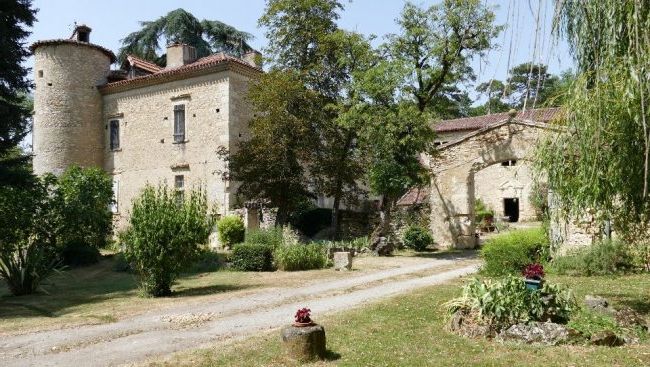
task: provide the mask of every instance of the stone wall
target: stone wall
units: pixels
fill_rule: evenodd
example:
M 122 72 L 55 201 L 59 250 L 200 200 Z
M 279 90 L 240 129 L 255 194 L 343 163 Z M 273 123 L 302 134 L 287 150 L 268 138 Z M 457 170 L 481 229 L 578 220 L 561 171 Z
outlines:
M 185 190 L 202 187 L 206 190 L 209 201 L 218 206 L 218 212 L 224 216 L 234 204 L 234 188 L 221 178 L 227 166 L 217 154 L 221 147 L 230 148 L 247 135 L 249 111 L 241 102 L 244 91 L 245 78 L 229 70 L 217 73 L 104 95 L 103 100 L 104 105 L 103 116 L 105 148 L 104 152 L 105 170 L 113 175 L 118 198 L 118 228 L 125 225 L 132 201 L 146 184 L 166 183 L 173 187 L 176 175 L 183 175 Z M 185 105 L 185 143 L 174 143 L 174 105 Z M 120 132 L 120 149 L 110 151 L 108 123 L 112 120 L 119 120 Z
M 48 172 L 59 174 L 71 164 L 78 164 L 82 166 L 102 166 L 104 145 L 104 125 L 101 118 L 102 108 L 102 98 L 96 87 L 105 83 L 111 61 L 108 55 L 96 48 L 86 45 L 63 43 L 61 44 L 42 45 L 35 49 L 34 60 L 34 113 L 33 144 L 34 153 L 33 166 L 35 174 L 42 174 Z
M 514 121 L 510 121 L 476 131 L 455 142 L 441 147 L 438 155 L 431 160 L 431 168 L 433 176 L 431 184 L 431 231 L 442 247 L 476 247 L 474 208 L 477 191 L 481 189 L 482 182 L 477 183 L 482 177 L 481 171 L 506 160 L 516 160 L 521 163 L 531 161 L 533 150 L 541 136 L 548 131 L 546 125 Z

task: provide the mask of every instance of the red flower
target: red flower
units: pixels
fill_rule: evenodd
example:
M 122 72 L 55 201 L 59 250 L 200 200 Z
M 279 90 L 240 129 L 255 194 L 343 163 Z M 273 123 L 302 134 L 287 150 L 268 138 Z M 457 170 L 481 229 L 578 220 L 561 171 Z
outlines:
M 522 273 L 525 278 L 530 279 L 535 279 L 539 280 L 543 278 L 545 274 L 544 271 L 543 266 L 540 264 L 536 263 L 534 264 L 530 264 L 525 267 Z
M 301 308 L 303 309 L 298 309 L 294 317 L 295 317 L 295 322 L 300 323 L 308 323 L 312 322 L 310 315 L 311 310 L 307 308 Z

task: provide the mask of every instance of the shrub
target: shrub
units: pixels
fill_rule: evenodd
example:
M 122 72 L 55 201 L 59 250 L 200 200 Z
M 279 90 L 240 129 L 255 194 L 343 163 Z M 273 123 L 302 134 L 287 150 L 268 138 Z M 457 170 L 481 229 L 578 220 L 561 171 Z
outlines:
M 488 227 L 493 220 L 494 216 L 494 210 L 490 209 L 480 198 L 475 200 L 474 208 L 475 214 L 475 220 L 479 227 L 484 229 Z
M 256 243 L 242 243 L 234 246 L 231 256 L 232 265 L 234 269 L 242 271 L 273 271 L 273 249 L 268 245 Z
M 520 274 L 526 266 L 532 263 L 538 263 L 543 262 L 548 252 L 549 244 L 548 238 L 544 230 L 540 228 L 538 229 L 527 229 L 517 230 L 497 235 L 487 241 L 481 251 L 481 256 L 484 260 L 483 273 L 490 276 L 499 276 L 509 274 Z
M 424 251 L 429 245 L 433 244 L 433 238 L 427 229 L 419 226 L 412 225 L 407 228 L 403 235 L 403 241 L 405 246 L 415 250 L 416 251 Z
M 540 291 L 532 291 L 528 290 L 522 278 L 510 275 L 502 279 L 496 280 L 488 279 L 484 280 L 474 279 L 463 288 L 462 296 L 446 303 L 447 311 L 451 313 L 461 312 L 477 316 L 479 321 L 488 326 L 494 331 L 498 331 L 509 326 L 520 322 L 537 321 L 551 321 L 561 323 L 567 322 L 577 306 L 575 300 L 570 291 L 553 284 L 545 283 Z
M 633 259 L 627 246 L 620 241 L 613 240 L 606 240 L 579 249 L 571 254 L 554 258 L 551 263 L 551 269 L 558 274 L 568 274 L 589 276 L 596 275 L 604 275 L 620 273 L 629 271 L 633 269 Z
M 245 229 L 244 224 L 241 218 L 237 216 L 233 215 L 229 215 L 224 217 L 218 221 L 217 228 L 219 239 L 224 246 L 231 247 L 236 244 L 244 241 L 245 235 Z
M 284 245 L 275 249 L 273 255 L 276 265 L 280 270 L 291 271 L 318 269 L 325 268 L 328 262 L 326 247 L 320 244 L 314 243 L 309 244 L 294 244 Z
M 195 260 L 186 271 L 188 273 L 196 273 L 213 272 L 219 270 L 222 266 L 222 259 L 220 254 L 214 251 L 207 247 L 204 247 L 199 250 L 199 252 Z
M 60 219 L 57 232 L 57 242 L 64 248 L 69 245 L 76 247 L 83 244 L 97 248 L 104 247 L 112 230 L 112 214 L 110 210 L 110 205 L 113 201 L 112 181 L 108 174 L 98 168 L 82 168 L 73 164 L 64 172 L 58 180 L 56 189 L 57 209 Z
M 278 228 L 273 228 L 269 229 L 262 229 L 247 231 L 245 241 L 248 244 L 255 244 L 264 245 L 274 249 L 282 245 L 283 240 L 283 236 L 282 229 Z
M 69 242 L 63 249 L 61 253 L 62 259 L 65 265 L 74 267 L 85 266 L 99 262 L 101 255 L 99 251 L 96 247 L 91 246 L 84 242 Z
M 59 261 L 51 257 L 44 248 L 37 243 L 28 243 L 30 244 L 17 246 L 14 251 L 3 251 L 0 255 L 0 276 L 6 283 L 10 291 L 14 295 L 24 295 L 36 292 L 44 281 L 62 269 Z
M 180 203 L 174 191 L 163 185 L 156 188 L 147 185 L 141 195 L 134 201 L 131 216 L 129 229 L 120 234 L 120 240 L 124 243 L 126 258 L 139 276 L 142 288 L 148 294 L 154 296 L 165 296 L 171 294 L 171 286 L 178 273 L 193 262 L 199 252 L 199 245 L 206 243 L 214 224 L 214 216 L 208 213 L 206 197 L 202 191 L 191 191 Z
M 113 271 L 120 272 L 133 272 L 132 266 L 131 265 L 126 258 L 126 257 L 123 252 L 122 252 L 115 254 L 114 258 Z

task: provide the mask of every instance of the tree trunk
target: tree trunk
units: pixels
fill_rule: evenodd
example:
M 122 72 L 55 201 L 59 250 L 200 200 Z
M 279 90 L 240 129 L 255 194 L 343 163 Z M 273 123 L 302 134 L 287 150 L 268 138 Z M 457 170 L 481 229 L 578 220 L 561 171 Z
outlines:
M 341 177 L 341 171 L 347 158 L 350 147 L 354 138 L 354 132 L 348 129 L 346 140 L 340 156 L 336 181 L 336 185 L 334 195 L 334 200 L 331 219 L 331 231 L 333 240 L 340 240 L 340 205 L 343 194 L 343 181 Z
M 287 209 L 283 206 L 279 206 L 276 214 L 275 227 L 284 227 L 287 223 L 288 214 Z
M 381 201 L 380 214 L 380 222 L 374 230 L 370 238 L 370 249 L 379 255 L 390 255 L 393 251 L 393 247 L 388 238 L 388 234 L 390 233 L 390 227 L 391 221 L 393 200 L 384 196 Z

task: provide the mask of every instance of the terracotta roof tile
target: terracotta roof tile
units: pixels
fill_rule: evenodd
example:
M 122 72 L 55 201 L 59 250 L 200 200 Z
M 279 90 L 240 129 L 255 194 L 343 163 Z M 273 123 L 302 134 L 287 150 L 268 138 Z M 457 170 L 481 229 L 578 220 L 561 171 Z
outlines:
M 257 73 L 261 73 L 262 69 L 251 65 L 245 61 L 235 57 L 222 53 L 218 53 L 205 57 L 201 58 L 192 63 L 172 68 L 162 68 L 157 72 L 151 74 L 106 84 L 99 89 L 103 92 L 110 92 L 118 90 L 134 88 L 156 84 L 172 80 L 179 79 L 187 75 L 209 69 L 218 65 L 233 64 L 240 66 Z
M 423 204 L 428 202 L 430 188 L 426 187 L 413 187 L 397 201 L 397 206 L 409 206 L 417 204 Z
M 436 133 L 471 130 L 476 130 L 509 118 L 509 112 L 505 112 L 479 116 L 455 119 L 442 121 L 433 127 Z M 553 119 L 559 112 L 559 108 L 539 108 L 541 109 L 530 110 L 523 112 L 519 111 L 515 118 L 519 119 L 532 120 L 538 122 L 547 122 Z
M 130 64 L 144 70 L 149 72 L 154 73 L 161 71 L 163 68 L 158 65 L 155 64 L 137 57 L 133 55 L 128 55 L 127 58 Z
M 102 52 L 109 57 L 112 63 L 116 61 L 116 57 L 114 53 L 110 50 L 101 46 L 94 44 L 85 42 L 81 42 L 73 39 L 54 39 L 50 40 L 45 40 L 36 42 L 30 46 L 30 49 L 33 53 L 37 47 L 51 45 L 68 44 L 72 44 L 84 46 L 94 48 Z

